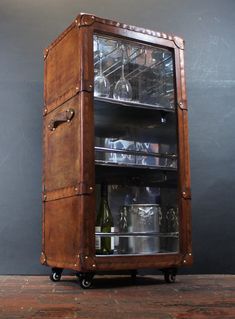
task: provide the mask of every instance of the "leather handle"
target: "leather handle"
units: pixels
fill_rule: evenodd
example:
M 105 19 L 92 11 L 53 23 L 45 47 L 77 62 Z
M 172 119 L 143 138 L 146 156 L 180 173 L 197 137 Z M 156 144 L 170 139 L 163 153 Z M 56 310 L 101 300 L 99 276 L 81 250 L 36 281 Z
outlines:
M 56 114 L 54 118 L 49 122 L 48 129 L 52 131 L 53 131 L 60 125 L 67 122 L 70 122 L 74 116 L 75 112 L 73 108 L 72 110 L 71 108 L 67 110 Z

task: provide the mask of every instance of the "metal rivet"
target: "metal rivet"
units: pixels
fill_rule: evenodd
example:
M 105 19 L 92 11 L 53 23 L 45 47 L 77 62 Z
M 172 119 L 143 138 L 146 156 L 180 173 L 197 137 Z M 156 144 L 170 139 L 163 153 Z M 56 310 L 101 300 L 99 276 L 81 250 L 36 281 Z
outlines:
M 94 264 L 91 266 L 94 268 L 97 266 Z
M 91 84 L 90 83 L 89 88 L 92 88 L 94 86 Z
M 75 23 L 77 23 L 78 22 L 76 18 Z
M 78 191 L 78 188 L 76 187 L 73 189 L 76 191 Z
M 75 266 L 77 266 L 76 262 L 74 265 Z
M 88 259 L 88 256 L 85 256 L 85 259 Z
M 192 253 L 187 254 L 190 256 L 192 256 Z
M 54 126 L 52 130 L 55 131 L 55 130 Z
M 185 260 L 183 260 L 183 263 L 187 263 L 187 261 Z
M 89 187 L 90 190 L 93 190 L 93 187 Z
M 186 195 L 186 192 L 183 192 L 183 195 Z
M 67 122 L 69 123 L 70 121 L 68 118 Z
M 76 90 L 79 90 L 79 87 L 76 87 Z

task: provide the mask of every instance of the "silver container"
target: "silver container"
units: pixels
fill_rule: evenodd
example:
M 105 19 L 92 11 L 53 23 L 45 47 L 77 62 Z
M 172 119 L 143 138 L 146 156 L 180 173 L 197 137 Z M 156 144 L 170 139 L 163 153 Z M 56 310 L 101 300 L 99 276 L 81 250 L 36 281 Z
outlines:
M 159 219 L 161 215 L 161 209 L 159 205 L 155 204 L 133 204 L 125 206 L 127 210 L 128 220 L 128 233 L 130 233 L 129 241 L 128 246 L 129 253 L 138 254 L 155 253 L 159 252 L 160 247 L 159 242 L 159 235 L 158 237 L 159 229 Z

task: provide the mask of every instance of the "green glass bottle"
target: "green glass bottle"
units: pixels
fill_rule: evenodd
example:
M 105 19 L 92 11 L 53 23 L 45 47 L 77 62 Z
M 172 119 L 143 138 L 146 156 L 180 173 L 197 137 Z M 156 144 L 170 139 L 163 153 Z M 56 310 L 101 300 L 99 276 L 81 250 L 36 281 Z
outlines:
M 107 185 L 102 184 L 101 187 L 101 196 L 100 205 L 97 217 L 96 224 L 96 233 L 109 233 L 114 232 L 114 227 L 112 215 L 108 203 L 108 189 Z M 96 234 L 96 254 L 99 255 L 106 255 L 113 254 L 114 250 L 114 237 L 112 236 L 97 236 Z

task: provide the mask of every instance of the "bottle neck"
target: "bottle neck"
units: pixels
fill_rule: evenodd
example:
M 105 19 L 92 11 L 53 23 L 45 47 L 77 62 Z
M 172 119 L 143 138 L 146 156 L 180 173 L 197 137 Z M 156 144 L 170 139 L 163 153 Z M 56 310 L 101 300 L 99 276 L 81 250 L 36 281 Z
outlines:
M 102 184 L 101 187 L 101 198 L 103 198 L 107 200 L 108 196 L 108 186 L 106 184 Z

